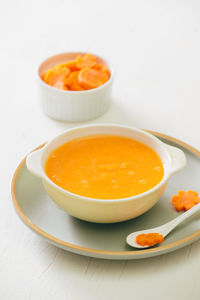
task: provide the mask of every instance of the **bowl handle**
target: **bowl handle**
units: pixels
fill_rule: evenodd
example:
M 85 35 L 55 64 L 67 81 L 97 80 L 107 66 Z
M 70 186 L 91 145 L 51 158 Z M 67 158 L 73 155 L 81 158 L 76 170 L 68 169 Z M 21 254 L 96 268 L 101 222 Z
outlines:
M 183 169 L 185 167 L 186 163 L 186 157 L 183 151 L 176 147 L 169 145 L 165 144 L 165 145 L 167 148 L 169 154 L 170 154 L 172 161 L 171 169 L 170 171 L 170 175 L 174 174 L 179 171 Z
M 43 172 L 41 164 L 41 159 L 43 151 L 43 147 L 42 149 L 36 150 L 32 152 L 29 154 L 28 155 L 26 159 L 26 165 L 28 170 L 32 173 L 38 177 L 42 177 Z

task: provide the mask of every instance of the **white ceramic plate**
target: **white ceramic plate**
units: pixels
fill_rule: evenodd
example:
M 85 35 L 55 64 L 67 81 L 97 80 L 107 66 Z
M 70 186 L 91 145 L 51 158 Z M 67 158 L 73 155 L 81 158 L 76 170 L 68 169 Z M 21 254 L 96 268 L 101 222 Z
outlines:
M 173 176 L 169 181 L 165 193 L 156 205 L 149 211 L 143 215 L 135 219 L 121 223 L 109 224 L 95 224 L 79 220 L 69 215 L 56 206 L 46 193 L 43 187 L 41 180 L 34 176 L 27 170 L 24 159 L 17 168 L 13 177 L 12 184 L 12 196 L 14 206 L 18 215 L 27 226 L 39 235 L 45 238 L 47 241 L 56 246 L 75 253 L 87 256 L 111 259 L 134 259 L 145 258 L 163 254 L 170 252 L 185 246 L 195 241 L 200 238 L 200 221 L 196 216 L 178 227 L 167 237 L 162 245 L 150 249 L 142 250 L 136 250 L 128 246 L 125 241 L 127 235 L 132 232 L 157 226 L 169 221 L 177 216 L 179 213 L 175 211 L 171 203 L 171 196 L 179 190 L 187 190 L 191 189 L 200 193 L 199 181 L 200 175 L 200 151 L 197 150 L 182 142 L 155 132 L 151 132 L 166 143 L 179 147 L 184 151 L 187 157 L 187 166 L 183 171 Z

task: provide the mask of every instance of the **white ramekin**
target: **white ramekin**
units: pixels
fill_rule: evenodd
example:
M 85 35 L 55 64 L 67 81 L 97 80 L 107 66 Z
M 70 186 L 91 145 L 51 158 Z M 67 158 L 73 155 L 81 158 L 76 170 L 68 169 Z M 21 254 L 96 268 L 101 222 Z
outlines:
M 152 135 L 139 129 L 117 125 L 89 125 L 71 129 L 58 136 L 44 146 L 43 148 L 33 152 L 28 155 L 26 161 L 27 168 L 34 174 L 40 177 L 48 194 L 60 207 L 71 215 L 80 219 L 92 222 L 103 223 L 109 223 L 125 221 L 136 217 L 144 213 L 148 210 L 159 200 L 165 189 L 167 182 L 171 175 L 179 171 L 185 166 L 186 162 L 185 155 L 182 150 L 164 143 Z M 128 198 L 109 200 L 94 199 L 81 196 L 75 194 L 67 191 L 59 187 L 48 178 L 44 171 L 46 161 L 52 151 L 61 145 L 69 141 L 80 137 L 92 135 L 96 135 L 99 134 L 106 134 L 122 136 L 132 138 L 149 146 L 160 156 L 164 167 L 164 176 L 160 183 L 151 189 L 141 194 Z
M 103 59 L 96 55 L 98 63 L 103 63 L 107 66 L 110 71 L 110 78 L 106 83 L 99 87 L 94 89 L 82 91 L 75 91 L 61 90 L 51 86 L 47 84 L 41 79 L 41 75 L 50 68 L 58 64 L 72 60 L 73 60 L 79 55 L 83 55 L 86 53 L 80 52 L 71 52 L 69 53 L 64 53 L 53 56 L 48 58 L 41 63 L 38 69 L 37 78 L 38 76 L 38 83 L 39 99 L 42 110 L 46 115 L 54 119 L 62 121 L 75 122 L 81 122 L 90 120 L 98 117 L 106 112 L 109 107 L 111 99 L 111 92 L 113 77 L 113 71 L 109 64 Z

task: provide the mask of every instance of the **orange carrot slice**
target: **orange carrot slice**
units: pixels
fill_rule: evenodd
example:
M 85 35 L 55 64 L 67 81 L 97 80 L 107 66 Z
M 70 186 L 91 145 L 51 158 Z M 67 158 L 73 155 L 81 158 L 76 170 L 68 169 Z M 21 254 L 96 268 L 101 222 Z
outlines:
M 106 65 L 96 63 L 92 68 L 94 68 L 94 69 L 102 71 L 108 74 L 109 78 L 110 76 L 110 72 L 108 68 L 106 67 L 108 66 L 104 66 Z
M 85 56 L 78 56 L 77 59 L 76 67 L 79 69 L 82 69 L 88 67 L 93 67 L 96 63 L 96 57 L 90 54 L 86 54 Z
M 107 73 L 107 74 L 110 78 L 110 71 L 104 64 L 102 70 L 102 71 L 106 73 Z
M 57 82 L 61 82 L 64 81 L 65 78 L 69 76 L 71 72 L 70 72 L 69 68 L 65 67 L 63 67 L 55 66 L 55 67 L 50 69 L 44 73 L 41 77 L 46 83 L 52 86 L 54 86 Z
M 52 86 L 62 90 L 68 90 L 68 89 L 64 82 L 63 81 L 59 81 L 57 82 Z
M 84 90 L 82 87 L 82 85 L 81 87 L 78 80 L 79 72 L 80 71 L 74 71 L 76 72 L 72 72 L 70 75 L 65 81 L 66 86 L 71 90 L 75 91 L 79 91 Z
M 85 89 L 91 89 L 96 88 L 100 86 L 106 82 L 109 78 L 108 74 L 106 73 L 105 72 L 90 68 L 85 68 L 81 70 L 78 77 L 79 84 Z
M 72 72 L 79 70 L 79 68 L 77 68 L 76 63 L 77 65 L 77 60 L 72 60 L 74 61 L 69 61 L 64 63 L 60 65 L 61 67 L 64 66 L 70 69 L 71 73 Z
M 197 192 L 189 190 L 189 191 L 186 192 L 182 191 L 178 191 L 178 195 L 174 195 L 172 198 L 172 203 L 177 211 L 188 210 L 197 204 L 200 203 L 200 198 Z
M 136 237 L 136 241 L 139 245 L 144 246 L 153 246 L 159 243 L 162 243 L 164 241 L 164 237 L 161 235 L 157 233 L 149 233 L 147 234 L 141 234 Z

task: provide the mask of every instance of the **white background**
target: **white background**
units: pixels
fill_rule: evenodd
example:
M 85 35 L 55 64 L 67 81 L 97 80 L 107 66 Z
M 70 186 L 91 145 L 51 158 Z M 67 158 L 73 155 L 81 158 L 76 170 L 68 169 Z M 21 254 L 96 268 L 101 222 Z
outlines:
M 49 300 L 60 299 L 80 300 L 87 299 L 98 300 L 111 299 L 120 300 L 135 299 L 139 300 L 154 299 L 200 299 L 200 289 L 199 283 L 200 273 L 200 241 L 173 253 L 154 258 L 135 261 L 109 261 L 83 257 L 66 252 L 50 245 L 26 228 L 14 212 L 10 194 L 10 184 L 13 172 L 22 158 L 34 148 L 67 128 L 77 125 L 53 121 L 42 114 L 39 108 L 37 94 L 37 87 L 35 79 L 37 66 L 43 59 L 54 54 L 73 50 L 93 52 L 101 55 L 111 62 L 115 70 L 115 76 L 113 92 L 113 103 L 110 109 L 105 115 L 93 122 L 109 122 L 126 124 L 157 131 L 176 137 L 200 149 L 200 2 L 196 0 L 153 0 L 127 1 L 91 0 L 21 1 L 1 0 L 0 13 L 0 75 L 1 91 L 0 128 L 1 132 L 0 181 L 0 300 L 26 299 Z

